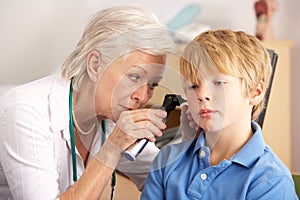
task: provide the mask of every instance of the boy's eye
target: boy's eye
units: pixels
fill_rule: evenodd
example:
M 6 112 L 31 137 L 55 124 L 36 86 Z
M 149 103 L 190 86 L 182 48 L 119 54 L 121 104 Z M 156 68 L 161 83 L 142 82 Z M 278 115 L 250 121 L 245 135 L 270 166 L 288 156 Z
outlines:
M 215 80 L 214 85 L 220 86 L 225 84 L 227 82 L 223 81 L 216 81 Z
M 199 86 L 195 84 L 194 85 L 190 85 L 189 84 L 188 89 L 194 90 L 192 89 L 197 89 Z

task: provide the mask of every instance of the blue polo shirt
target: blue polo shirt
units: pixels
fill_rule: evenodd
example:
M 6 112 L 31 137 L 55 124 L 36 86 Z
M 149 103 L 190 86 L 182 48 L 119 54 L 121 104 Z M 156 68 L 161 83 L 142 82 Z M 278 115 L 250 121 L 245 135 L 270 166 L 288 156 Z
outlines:
M 246 145 L 229 160 L 223 160 L 218 165 L 210 166 L 210 149 L 205 144 L 205 134 L 203 133 L 195 140 L 167 146 L 163 148 L 152 163 L 151 170 L 146 180 L 145 186 L 140 199 L 151 200 L 156 200 L 167 199 L 174 200 L 178 199 L 183 200 L 187 199 L 191 200 L 195 199 L 212 200 L 226 199 L 230 200 L 247 199 L 253 200 L 262 199 L 281 200 L 285 199 L 290 200 L 299 199 L 296 195 L 293 181 L 289 170 L 267 145 L 264 142 L 261 129 L 257 123 L 252 122 L 253 135 Z

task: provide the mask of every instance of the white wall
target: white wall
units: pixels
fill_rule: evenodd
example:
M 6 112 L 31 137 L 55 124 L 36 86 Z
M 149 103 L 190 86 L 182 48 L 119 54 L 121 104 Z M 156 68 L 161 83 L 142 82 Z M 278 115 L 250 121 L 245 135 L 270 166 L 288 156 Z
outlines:
M 200 21 L 205 24 L 209 24 L 213 28 L 230 28 L 236 30 L 242 30 L 247 32 L 253 34 L 255 29 L 254 0 L 245 0 L 241 1 L 235 0 L 194 0 L 140 0 L 136 1 L 128 0 L 29 0 L 24 1 L 20 0 L 0 0 L 0 84 L 20 84 L 48 74 L 57 71 L 64 59 L 70 52 L 78 41 L 84 26 L 91 15 L 98 10 L 115 5 L 131 4 L 142 5 L 150 8 L 156 13 L 162 22 L 167 23 L 181 8 L 190 3 L 199 3 L 201 7 L 201 12 L 199 16 Z M 291 54 L 292 64 L 292 103 L 293 111 L 292 115 L 293 149 L 293 171 L 300 171 L 300 136 L 298 132 L 300 129 L 300 106 L 296 103 L 300 101 L 299 86 L 300 79 L 296 76 L 300 73 L 300 36 L 299 32 L 300 22 L 300 15 L 298 11 L 300 7 L 300 1 L 296 0 L 278 0 L 280 6 L 280 10 L 275 16 L 274 23 L 275 35 L 276 39 L 292 39 L 295 43 Z

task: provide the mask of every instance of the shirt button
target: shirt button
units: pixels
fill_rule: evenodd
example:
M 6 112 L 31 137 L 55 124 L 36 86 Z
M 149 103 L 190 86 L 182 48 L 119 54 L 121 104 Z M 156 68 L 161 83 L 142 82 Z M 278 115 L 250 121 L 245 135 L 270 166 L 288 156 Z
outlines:
M 207 175 L 203 173 L 204 174 L 200 174 L 202 175 L 200 176 L 202 180 L 206 180 L 207 179 Z
M 206 152 L 203 150 L 201 150 L 200 153 L 200 157 L 205 157 L 206 156 Z

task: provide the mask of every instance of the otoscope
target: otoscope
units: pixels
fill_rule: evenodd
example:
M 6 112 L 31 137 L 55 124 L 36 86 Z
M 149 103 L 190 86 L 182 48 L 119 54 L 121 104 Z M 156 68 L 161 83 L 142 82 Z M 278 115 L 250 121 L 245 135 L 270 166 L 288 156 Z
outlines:
M 179 106 L 183 103 L 187 101 L 180 96 L 181 95 L 171 94 L 166 94 L 164 98 L 163 105 L 158 108 L 164 110 L 167 112 L 167 116 L 163 119 L 164 124 L 165 123 L 171 111 L 172 111 L 177 107 L 175 106 Z M 142 139 L 135 145 L 126 150 L 123 154 L 128 160 L 133 161 L 137 158 L 137 157 L 142 151 L 145 147 L 149 141 L 149 140 L 145 139 Z

